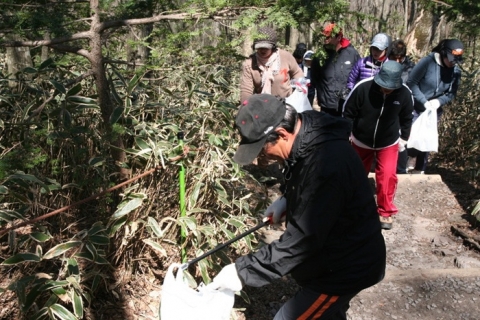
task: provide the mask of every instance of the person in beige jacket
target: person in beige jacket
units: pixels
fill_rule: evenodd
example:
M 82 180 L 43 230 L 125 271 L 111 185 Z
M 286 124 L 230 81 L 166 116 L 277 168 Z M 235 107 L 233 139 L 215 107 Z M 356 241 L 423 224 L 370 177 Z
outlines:
M 290 52 L 277 48 L 277 36 L 274 29 L 267 27 L 262 27 L 257 30 L 261 37 L 256 39 L 252 47 L 256 51 L 250 57 L 243 62 L 240 84 L 240 98 L 242 103 L 254 94 L 267 93 L 279 97 L 284 98 L 288 97 L 292 92 L 290 80 L 304 77 L 303 72 Z

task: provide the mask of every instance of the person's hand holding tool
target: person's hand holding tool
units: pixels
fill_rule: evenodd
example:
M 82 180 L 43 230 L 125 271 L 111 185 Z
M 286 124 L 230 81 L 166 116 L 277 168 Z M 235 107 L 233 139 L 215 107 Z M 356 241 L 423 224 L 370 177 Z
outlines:
M 283 221 L 285 221 L 286 215 L 286 209 L 287 205 L 285 197 L 282 196 L 278 198 L 268 206 L 263 215 L 265 217 L 270 218 L 271 216 L 271 220 L 273 224 L 277 224 Z

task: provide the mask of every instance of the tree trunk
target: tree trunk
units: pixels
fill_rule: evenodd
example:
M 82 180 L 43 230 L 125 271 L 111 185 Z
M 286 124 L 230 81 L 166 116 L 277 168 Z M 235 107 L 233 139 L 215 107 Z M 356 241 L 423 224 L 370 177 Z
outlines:
M 18 87 L 19 83 L 15 80 L 19 80 L 19 76 L 18 72 L 22 71 L 25 67 L 32 67 L 32 61 L 29 47 L 6 47 L 6 63 L 10 81 L 9 82 L 9 87 L 13 89 Z M 13 36 L 8 40 L 21 40 L 18 36 Z
M 127 179 L 130 173 L 128 169 L 123 166 L 127 160 L 123 138 L 120 134 L 114 132 L 110 121 L 110 117 L 114 109 L 114 104 L 110 94 L 110 90 L 103 59 L 102 48 L 102 32 L 99 28 L 101 22 L 98 7 L 98 0 L 91 0 L 91 8 L 94 13 L 91 25 L 91 29 L 93 32 L 90 42 L 91 50 L 89 58 L 90 61 L 98 95 L 98 101 L 101 111 L 106 137 L 111 144 L 110 153 L 115 164 L 118 168 L 121 180 Z

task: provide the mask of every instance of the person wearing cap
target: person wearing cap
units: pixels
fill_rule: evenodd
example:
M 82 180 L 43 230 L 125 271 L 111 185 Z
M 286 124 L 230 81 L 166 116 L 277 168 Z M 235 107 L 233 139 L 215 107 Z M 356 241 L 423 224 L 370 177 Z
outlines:
M 437 46 L 432 49 L 432 52 L 418 62 L 410 73 L 407 83 L 412 92 L 415 102 L 414 106 L 415 110 L 414 119 L 418 118 L 419 114 L 428 109 L 437 112 L 437 119 L 440 119 L 443 112 L 443 107 L 452 102 L 457 93 L 461 78 L 461 69 L 456 65 L 463 61 L 463 55 L 464 47 L 462 42 L 457 39 L 443 39 Z M 424 173 L 426 171 L 428 159 L 428 153 L 419 151 L 415 149 L 408 149 L 409 156 L 415 158 L 414 172 Z
M 400 63 L 393 61 L 387 61 L 375 76 L 360 81 L 354 88 L 345 102 L 343 115 L 353 123 L 351 138 L 352 145 L 361 158 L 367 177 L 374 159 L 376 159 L 375 170 L 377 209 L 382 228 L 387 230 L 392 228 L 393 216 L 399 212 L 393 201 L 398 181 L 396 171 L 398 152 L 404 150 L 410 134 L 413 115 L 413 95 L 401 79 L 403 68 Z
M 401 39 L 397 39 L 392 42 L 388 50 L 389 54 L 388 59 L 392 61 L 395 61 L 401 64 L 403 68 L 402 75 L 402 80 L 405 84 L 408 79 L 409 74 L 413 68 L 415 64 L 407 55 L 407 47 L 405 42 Z M 407 149 L 399 152 L 397 163 L 397 174 L 407 174 L 408 167 L 407 169 L 408 156 Z
M 290 84 L 290 80 L 304 77 L 303 72 L 290 52 L 277 48 L 277 36 L 276 31 L 268 27 L 259 27 L 258 32 L 259 36 L 255 39 L 252 48 L 256 51 L 245 60 L 242 66 L 240 81 L 240 98 L 242 103 L 244 101 L 253 94 L 266 93 L 271 94 L 279 97 L 286 98 L 292 93 L 292 88 Z
M 315 95 L 315 88 L 311 83 L 311 69 L 314 52 L 310 50 L 306 51 L 303 57 L 303 72 L 305 76 L 306 79 L 310 80 L 310 84 L 308 86 L 308 91 L 307 96 L 311 106 L 313 106 L 313 102 Z
M 347 81 L 352 68 L 360 58 L 360 55 L 347 38 L 344 37 L 342 29 L 334 23 L 330 23 L 325 26 L 322 33 L 325 37 L 324 42 L 324 47 L 327 55 L 323 62 L 319 57 L 315 57 L 312 62 L 311 73 L 311 86 L 316 89 L 318 106 L 321 111 L 337 116 L 341 116 L 341 107 L 344 101 Z M 319 109 L 315 106 L 316 111 Z
M 347 89 L 350 90 L 360 81 L 366 78 L 372 77 L 378 73 L 383 63 L 388 60 L 387 50 L 390 46 L 391 40 L 390 36 L 384 33 L 377 33 L 373 38 L 370 47 L 370 53 L 368 56 L 361 59 L 354 65 L 348 77 L 347 85 Z
M 239 110 L 235 122 L 241 136 L 240 144 L 234 156 L 236 163 L 247 165 L 260 154 L 284 164 L 285 188 L 279 212 L 285 212 L 285 231 L 280 238 L 260 248 L 255 252 L 239 257 L 235 262 L 224 267 L 209 286 L 213 288 L 239 291 L 245 286 L 263 286 L 289 273 L 302 288 L 280 308 L 274 319 L 345 319 L 350 300 L 360 291 L 379 282 L 384 276 L 386 261 L 386 249 L 377 214 L 375 202 L 360 160 L 349 143 L 350 123 L 345 119 L 312 110 L 297 113 L 294 108 L 272 95 L 262 94 L 251 96 Z M 266 216 L 271 216 L 274 223 L 278 223 L 282 215 L 267 211 Z

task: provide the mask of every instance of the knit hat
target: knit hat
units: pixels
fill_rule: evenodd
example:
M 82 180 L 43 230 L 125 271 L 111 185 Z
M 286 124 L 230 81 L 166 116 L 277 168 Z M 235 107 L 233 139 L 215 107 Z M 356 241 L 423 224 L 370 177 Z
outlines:
M 389 90 L 394 90 L 402 87 L 402 74 L 403 68 L 401 64 L 397 62 L 392 60 L 387 60 L 382 66 L 379 72 L 374 76 L 374 80 L 379 86 Z
M 259 37 L 254 41 L 254 49 L 256 50 L 262 48 L 271 49 L 276 45 L 277 41 L 277 35 L 275 30 L 269 27 L 262 27 L 258 28 Z
M 375 35 L 372 40 L 371 47 L 375 47 L 382 51 L 389 47 L 391 40 L 390 42 L 390 38 L 387 34 L 383 33 L 379 33 Z
M 445 53 L 447 57 L 450 62 L 460 63 L 464 61 L 462 56 L 464 51 L 464 47 L 462 42 L 456 39 L 449 39 L 445 41 L 444 45 Z
M 267 139 L 269 133 L 275 129 L 282 121 L 286 113 L 286 105 L 284 100 L 279 99 L 272 95 L 268 94 L 254 94 L 245 100 L 236 117 L 235 121 L 236 127 L 239 131 L 242 138 L 239 146 L 233 158 L 235 162 L 244 165 L 251 163 L 258 155 L 261 151 Z

